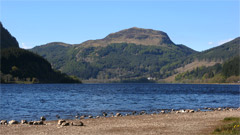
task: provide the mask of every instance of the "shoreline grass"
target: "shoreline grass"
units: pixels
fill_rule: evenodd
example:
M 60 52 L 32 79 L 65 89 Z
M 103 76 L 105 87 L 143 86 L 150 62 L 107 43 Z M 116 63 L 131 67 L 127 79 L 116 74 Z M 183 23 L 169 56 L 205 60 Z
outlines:
M 212 134 L 221 135 L 239 135 L 240 133 L 240 117 L 228 117 L 224 118 L 223 122 L 224 124 L 214 130 Z

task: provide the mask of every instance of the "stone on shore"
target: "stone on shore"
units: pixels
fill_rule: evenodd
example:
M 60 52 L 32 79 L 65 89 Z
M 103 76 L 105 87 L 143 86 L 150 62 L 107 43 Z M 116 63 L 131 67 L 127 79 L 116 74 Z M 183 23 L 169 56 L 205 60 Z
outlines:
M 13 120 L 9 121 L 10 126 L 11 125 L 16 124 L 20 123 L 19 122 L 15 120 Z
M 180 113 L 185 113 L 185 110 L 179 110 Z
M 61 119 L 62 120 L 58 120 L 58 125 L 62 125 L 63 122 L 67 122 L 66 121 Z
M 64 122 L 60 125 L 63 126 L 69 126 L 71 124 L 68 122 Z
M 93 118 L 93 116 L 91 115 L 89 115 L 88 118 Z
M 133 110 L 132 115 L 134 115 L 138 112 L 134 111 Z
M 116 113 L 115 117 L 123 116 L 121 114 L 121 113 Z
M 38 125 L 38 122 L 34 121 L 33 124 L 34 125 Z
M 28 121 L 26 120 L 21 120 L 21 124 L 28 124 Z
M 143 115 L 147 114 L 146 113 L 145 111 L 142 111 L 138 114 Z
M 38 121 L 39 125 L 43 125 L 44 124 L 43 121 Z
M 189 110 L 189 113 L 194 113 L 196 111 L 192 110 Z
M 71 124 L 74 126 L 83 126 L 84 125 L 83 122 L 79 121 L 76 121 Z
M 3 125 L 7 125 L 7 123 L 8 125 L 7 120 L 1 120 L 0 124 Z
M 27 123 L 30 125 L 34 125 L 32 124 L 35 122 L 31 121 Z
M 41 117 L 40 118 L 41 121 L 45 121 L 47 119 L 43 116 Z
M 35 121 L 34 120 L 33 125 L 43 125 L 43 121 Z
M 84 119 L 85 118 L 84 114 L 83 116 L 80 116 L 80 119 Z
M 108 114 L 104 112 L 102 113 L 104 117 L 108 116 L 106 115 Z

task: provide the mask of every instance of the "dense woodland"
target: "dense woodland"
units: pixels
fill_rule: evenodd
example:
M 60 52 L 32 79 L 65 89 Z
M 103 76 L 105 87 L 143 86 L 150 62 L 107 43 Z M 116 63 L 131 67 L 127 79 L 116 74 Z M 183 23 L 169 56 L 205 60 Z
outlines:
M 30 50 L 42 56 L 52 63 L 53 67 L 61 71 L 70 75 L 75 75 L 82 79 L 86 80 L 90 79 L 119 81 L 124 82 L 135 82 L 144 78 L 146 80 L 149 76 L 154 80 L 161 80 L 178 73 L 175 69 L 182 67 L 196 60 L 212 61 L 216 61 L 221 63 L 239 55 L 239 44 L 240 38 L 233 39 L 234 40 L 217 47 L 201 52 L 197 52 L 183 45 L 178 45 L 170 44 L 167 46 L 153 46 L 139 45 L 127 43 L 114 43 L 107 46 L 90 47 L 67 45 L 58 45 L 61 43 L 52 43 L 45 45 L 36 47 Z M 221 75 L 217 75 L 211 80 L 213 73 L 217 74 L 222 71 L 222 64 L 218 64 L 212 67 L 199 67 L 194 70 L 179 74 L 174 81 L 178 82 L 182 82 L 186 81 L 190 82 L 190 77 L 192 82 L 198 80 L 198 82 L 226 82 Z M 189 72 L 197 72 L 197 75 L 191 76 L 196 73 L 190 73 L 189 77 L 180 77 L 184 74 L 189 74 Z M 201 77 L 208 78 L 202 80 Z M 212 70 L 211 74 L 209 70 Z
M 126 83 L 145 82 L 163 82 L 167 77 L 175 76 L 175 82 L 188 83 L 214 83 L 235 82 L 239 82 L 239 46 L 240 38 L 237 38 L 229 42 L 214 48 L 201 52 L 195 51 L 183 45 L 177 45 L 172 42 L 165 32 L 147 29 L 133 28 L 124 30 L 116 33 L 111 34 L 104 39 L 87 41 L 82 44 L 74 45 L 58 42 L 49 43 L 45 45 L 35 47 L 29 51 L 19 48 L 17 40 L 1 25 L 1 83 L 78 83 L 80 82 L 78 78 L 85 80 L 94 80 L 108 82 L 122 82 Z M 209 67 L 202 66 L 186 72 L 180 72 L 176 69 L 184 66 L 196 60 L 199 61 L 217 61 L 219 64 Z M 143 40 L 147 40 L 148 42 L 143 41 L 144 44 L 138 44 Z M 115 41 L 122 43 L 111 43 Z M 145 43 L 151 43 L 151 46 Z
M 76 83 L 80 82 L 77 78 L 73 77 L 69 77 L 68 75 L 64 74 L 63 74 L 59 71 L 54 71 L 51 67 L 50 63 L 38 55 L 35 54 L 26 50 L 18 48 L 9 48 L 1 50 L 1 83 L 14 83 L 16 82 L 21 83 L 25 82 L 26 83 Z
M 4 28 L 1 22 L 0 23 L 0 32 L 1 40 L 0 44 L 1 46 L 1 50 L 6 48 L 10 48 L 14 47 L 15 48 L 19 48 L 19 45 L 15 37 L 14 37 L 9 33 L 7 29 Z
M 10 33 L 5 29 L 4 29 L 1 24 L 1 53 L 0 57 L 1 61 L 0 71 L 1 77 L 1 83 L 79 83 L 81 82 L 78 78 L 64 74 L 59 71 L 53 70 L 50 63 L 46 60 L 40 56 L 29 51 L 22 49 L 19 48 L 18 43 L 14 37 L 12 37 Z
M 196 52 L 182 45 L 172 45 L 168 47 L 158 46 L 148 46 L 132 44 L 124 43 L 115 43 L 109 45 L 105 47 L 80 47 L 76 48 L 67 46 L 51 45 L 50 44 L 48 48 L 38 47 L 31 50 L 44 57 L 52 63 L 53 67 L 62 71 L 65 73 L 75 75 L 83 79 L 88 79 L 92 78 L 103 79 L 119 78 L 124 79 L 137 79 L 135 78 L 150 76 L 156 78 L 163 78 L 168 76 L 174 73 L 170 67 L 174 68 L 182 63 L 177 62 Z
M 175 78 L 175 79 L 177 82 L 194 83 L 200 83 L 198 82 L 205 83 L 236 83 L 240 81 L 240 75 L 239 77 L 240 67 L 240 56 L 237 56 L 229 60 L 222 64 L 215 64 L 214 66 L 206 67 L 205 66 L 199 67 L 193 70 L 178 74 Z
M 218 46 L 207 50 L 196 54 L 196 55 L 192 57 L 199 60 L 216 61 L 225 61 L 230 59 L 240 54 L 240 37 L 238 37 L 231 41 L 223 44 L 223 45 Z

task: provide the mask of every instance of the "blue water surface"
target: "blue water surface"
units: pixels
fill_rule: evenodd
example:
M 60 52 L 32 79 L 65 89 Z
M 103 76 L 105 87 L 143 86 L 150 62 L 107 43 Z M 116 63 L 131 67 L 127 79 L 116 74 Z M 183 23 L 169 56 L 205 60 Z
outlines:
M 102 112 L 113 113 L 120 112 L 124 114 L 134 111 L 143 111 L 152 112 L 164 109 L 195 109 L 207 107 L 233 107 L 235 108 L 240 107 L 239 96 L 240 94 L 239 85 L 223 85 L 201 84 L 1 84 L 0 95 L 0 119 L 4 119 L 9 120 L 13 119 L 18 120 L 24 119 L 31 120 L 38 120 L 42 116 L 46 116 L 48 120 L 55 120 L 57 115 L 61 116 L 61 118 L 69 119 L 73 119 L 76 114 L 83 115 L 101 115 Z

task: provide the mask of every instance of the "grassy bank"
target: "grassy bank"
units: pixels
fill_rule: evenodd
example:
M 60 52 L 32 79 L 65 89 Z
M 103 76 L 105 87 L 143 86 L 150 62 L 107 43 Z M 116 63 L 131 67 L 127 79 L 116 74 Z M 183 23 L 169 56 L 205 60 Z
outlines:
M 213 134 L 222 135 L 239 135 L 240 133 L 240 117 L 226 117 L 225 119 L 224 117 L 223 123 L 224 124 L 214 130 Z

